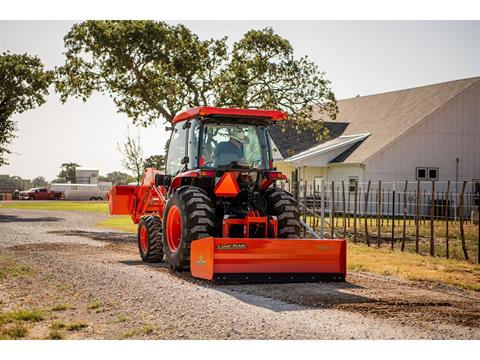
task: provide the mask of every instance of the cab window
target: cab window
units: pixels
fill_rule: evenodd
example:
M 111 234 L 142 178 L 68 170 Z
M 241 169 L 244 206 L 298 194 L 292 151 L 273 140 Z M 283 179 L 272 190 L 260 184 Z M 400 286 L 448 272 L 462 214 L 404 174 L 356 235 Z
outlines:
M 185 150 L 187 129 L 183 129 L 184 121 L 175 125 L 170 138 L 169 147 L 167 156 L 166 167 L 166 175 L 174 176 L 181 172 L 185 165 L 181 163 L 183 158 L 185 157 Z

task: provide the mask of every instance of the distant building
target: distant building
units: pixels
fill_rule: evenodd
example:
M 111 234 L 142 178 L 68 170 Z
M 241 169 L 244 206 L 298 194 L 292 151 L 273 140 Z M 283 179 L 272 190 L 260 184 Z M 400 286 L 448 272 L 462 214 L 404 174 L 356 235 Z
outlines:
M 290 178 L 304 181 L 317 182 L 321 179 L 328 181 L 344 181 L 348 183 L 382 180 L 389 183 L 398 182 L 422 180 L 426 187 L 431 180 L 446 181 L 465 180 L 480 184 L 480 77 L 472 78 L 367 96 L 362 96 L 338 101 L 339 113 L 336 121 L 326 121 L 325 125 L 330 131 L 330 137 L 324 143 L 318 143 L 312 133 L 282 133 L 279 129 L 274 127 L 271 132 L 277 167 Z M 444 182 L 437 190 L 444 191 Z
M 106 194 L 112 186 L 112 182 L 99 182 L 98 178 L 99 176 L 99 169 L 86 167 L 77 167 L 75 173 L 76 178 L 75 183 L 68 183 L 60 184 L 54 183 L 50 185 L 51 190 L 63 192 L 65 200 L 101 200 L 105 199 Z

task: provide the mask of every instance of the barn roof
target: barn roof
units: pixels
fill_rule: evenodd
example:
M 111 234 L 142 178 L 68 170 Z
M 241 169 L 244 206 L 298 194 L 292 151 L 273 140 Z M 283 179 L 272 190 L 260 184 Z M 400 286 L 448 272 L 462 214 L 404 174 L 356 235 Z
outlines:
M 337 101 L 339 112 L 336 121 L 325 122 L 325 126 L 342 129 L 340 135 L 355 135 L 365 133 L 372 134 L 359 143 L 357 143 L 330 162 L 362 163 L 390 144 L 458 96 L 467 89 L 480 81 L 480 77 L 471 78 L 395 91 L 366 96 L 361 96 Z M 291 139 L 280 139 L 278 134 L 272 133 L 272 138 L 284 157 L 289 157 L 319 144 L 312 134 L 301 134 L 294 145 Z M 288 149 L 288 145 L 293 146 L 293 151 Z M 331 136 L 325 140 L 332 140 Z

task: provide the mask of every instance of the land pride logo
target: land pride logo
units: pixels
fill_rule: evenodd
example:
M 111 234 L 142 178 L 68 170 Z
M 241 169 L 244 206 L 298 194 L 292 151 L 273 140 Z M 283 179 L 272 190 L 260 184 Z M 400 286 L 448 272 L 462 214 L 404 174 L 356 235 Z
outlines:
M 199 260 L 197 260 L 196 264 L 199 266 L 206 266 L 207 262 L 204 258 L 203 255 L 200 255 Z
M 220 244 L 216 246 L 217 250 L 242 250 L 247 248 L 247 245 L 244 243 L 234 243 L 230 244 Z

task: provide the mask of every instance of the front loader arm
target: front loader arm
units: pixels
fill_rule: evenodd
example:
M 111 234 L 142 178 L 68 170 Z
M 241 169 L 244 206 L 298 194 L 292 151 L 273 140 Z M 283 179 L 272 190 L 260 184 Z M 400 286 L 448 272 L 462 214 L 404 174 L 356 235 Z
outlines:
M 164 186 L 156 186 L 155 181 L 155 175 L 161 173 L 152 167 L 145 169 L 144 176 L 140 185 L 132 186 L 114 186 L 108 194 L 109 204 L 109 211 L 111 215 L 130 215 L 134 223 L 138 224 L 143 216 L 148 215 L 156 215 L 160 217 L 165 206 L 166 198 L 166 190 Z

